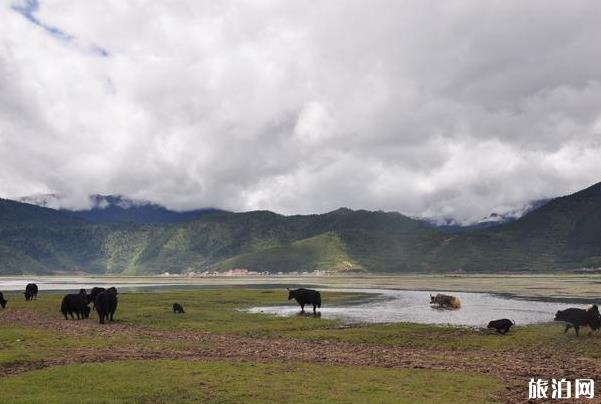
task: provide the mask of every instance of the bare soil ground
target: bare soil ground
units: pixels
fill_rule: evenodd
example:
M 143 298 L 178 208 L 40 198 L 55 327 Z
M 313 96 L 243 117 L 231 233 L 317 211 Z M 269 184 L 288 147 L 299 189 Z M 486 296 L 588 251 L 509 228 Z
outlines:
M 101 362 L 134 359 L 173 359 L 196 360 L 219 359 L 263 361 L 290 361 L 339 365 L 410 369 L 421 368 L 475 373 L 498 376 L 507 388 L 496 398 L 502 402 L 527 402 L 527 380 L 532 377 L 573 379 L 586 377 L 601 381 L 601 363 L 588 358 L 559 355 L 541 348 L 535 351 L 457 351 L 441 349 L 418 349 L 322 340 L 312 341 L 283 338 L 255 338 L 199 332 L 181 332 L 159 331 L 117 322 L 104 325 L 91 321 L 69 321 L 47 318 L 31 310 L 20 309 L 0 313 L 0 324 L 30 327 L 55 331 L 67 336 L 94 335 L 111 338 L 126 334 L 130 336 L 159 341 L 182 342 L 181 347 L 166 350 L 144 347 L 141 343 L 125 346 L 116 345 L 108 349 L 91 348 L 87 349 L 76 348 L 56 358 L 20 363 L 11 363 L 2 367 L 1 377 L 7 377 L 29 371 L 53 366 L 92 362 Z

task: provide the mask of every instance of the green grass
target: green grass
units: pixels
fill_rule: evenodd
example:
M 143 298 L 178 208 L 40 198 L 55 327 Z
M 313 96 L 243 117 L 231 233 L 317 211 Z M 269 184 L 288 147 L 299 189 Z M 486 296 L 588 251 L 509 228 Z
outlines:
M 427 370 L 399 370 L 301 364 L 235 362 L 223 361 L 191 362 L 164 360 L 148 360 L 79 365 L 61 366 L 32 372 L 0 380 L 3 401 L 19 403 L 34 402 L 60 403 L 69 402 L 245 402 L 285 402 L 295 403 L 316 402 L 441 403 L 476 403 L 490 401 L 492 396 L 501 389 L 500 381 L 492 377 Z
M 307 401 L 327 401 L 413 402 L 417 398 L 429 402 L 481 402 L 498 388 L 499 382 L 493 379 L 461 373 L 437 372 L 422 370 L 391 370 L 359 367 L 268 364 L 261 363 L 213 361 L 209 362 L 149 361 L 129 361 L 81 366 L 63 366 L 31 372 L 0 380 L 0 390 L 11 401 L 28 388 L 27 398 L 33 401 L 45 393 L 48 402 L 79 401 L 91 397 L 99 397 L 106 401 L 119 397 L 126 401 L 145 402 L 211 400 L 224 402 L 255 401 L 295 401 L 299 394 Z M 213 289 L 120 294 L 116 322 L 155 330 L 201 332 L 268 338 L 310 339 L 319 345 L 324 339 L 377 346 L 391 346 L 456 352 L 485 351 L 535 352 L 552 355 L 601 358 L 601 335 L 575 337 L 571 334 L 565 335 L 560 325 L 546 325 L 514 327 L 508 336 L 467 328 L 412 324 L 371 325 L 347 327 L 336 321 L 303 316 L 281 317 L 264 314 L 250 314 L 242 309 L 258 305 L 280 304 L 287 302 L 285 290 L 224 288 Z M 0 373 L 3 367 L 45 359 L 69 359 L 74 351 L 107 352 L 115 347 L 146 352 L 186 352 L 199 342 L 155 337 L 142 332 L 118 332 L 99 335 L 92 332 L 78 336 L 64 334 L 60 331 L 20 325 L 0 325 Z M 21 294 L 6 294 L 10 304 L 1 314 L 25 307 L 36 311 L 43 317 L 63 320 L 58 310 L 61 294 L 42 293 L 37 301 L 25 302 Z M 363 294 L 325 292 L 323 298 L 330 304 L 366 298 Z M 187 310 L 182 316 L 171 313 L 172 302 L 181 302 Z M 99 326 L 109 331 L 111 325 Z
M 206 289 L 171 292 L 119 293 L 119 306 L 115 317 L 117 321 L 157 329 L 203 331 L 250 336 L 269 335 L 313 329 L 332 328 L 341 326 L 340 321 L 328 320 L 310 316 L 296 317 L 278 317 L 266 314 L 250 314 L 243 309 L 258 305 L 271 305 L 286 304 L 297 305 L 294 301 L 288 303 L 286 290 L 222 289 Z M 52 318 L 62 318 L 59 308 L 62 295 L 50 293 L 40 294 L 37 302 L 25 302 L 21 294 L 6 294 L 10 308 L 31 308 Z M 341 303 L 363 298 L 362 294 L 322 292 L 322 298 L 333 304 Z M 183 315 L 174 315 L 172 311 L 173 302 L 180 302 L 187 312 Z M 95 311 L 90 315 L 95 321 Z
M 563 333 L 563 326 L 557 324 L 522 326 L 513 327 L 510 333 L 502 335 L 486 330 L 479 330 L 461 327 L 452 327 L 407 323 L 370 325 L 347 328 L 337 328 L 308 330 L 301 335 L 296 336 L 292 333 L 284 333 L 283 335 L 319 341 L 324 339 L 358 343 L 362 343 L 423 349 L 442 349 L 454 351 L 463 351 L 484 350 L 489 351 L 512 350 L 533 350 L 549 352 L 559 352 L 586 357 L 601 358 L 601 334 L 597 332 L 588 337 L 588 328 L 581 332 L 581 337 L 576 338 L 572 330 L 567 335 Z
M 27 362 L 47 357 L 49 352 L 56 352 L 56 350 L 62 350 L 65 346 L 63 339 L 59 334 L 51 331 L 40 330 L 23 327 L 14 327 L 0 326 L 0 345 L 3 349 L 0 349 L 0 364 L 4 363 Z
M 116 347 L 125 349 L 129 347 L 154 351 L 182 349 L 187 345 L 166 339 L 158 339 L 143 335 L 134 336 L 124 333 L 115 333 L 108 335 L 96 335 L 92 333 L 88 335 L 65 335 L 58 331 L 48 330 L 22 326 L 12 326 L 0 325 L 0 373 L 3 366 L 7 366 L 18 363 L 23 363 L 56 358 L 70 358 L 72 352 L 79 349 L 88 351 L 101 350 L 109 351 Z
M 249 313 L 243 309 L 258 305 L 276 305 L 288 303 L 285 290 L 228 288 L 224 289 L 214 289 L 143 293 L 120 293 L 116 318 L 118 322 L 159 330 L 178 331 L 195 331 L 254 337 L 279 337 L 318 340 L 332 340 L 413 348 L 436 348 L 452 350 L 510 350 L 533 349 L 555 352 L 561 352 L 601 359 L 601 333 L 595 333 L 590 338 L 584 331 L 582 337 L 575 338 L 572 331 L 566 335 L 561 325 L 557 324 L 514 327 L 508 335 L 500 335 L 492 332 L 463 327 L 451 327 L 408 323 L 380 324 L 346 327 L 340 321 L 304 316 L 281 317 L 268 314 Z M 14 308 L 31 308 L 48 317 L 58 319 L 62 318 L 59 310 L 61 295 L 44 293 L 34 302 L 25 302 L 21 295 L 7 294 L 9 301 L 8 311 Z M 363 299 L 366 295 L 324 291 L 321 298 L 329 304 L 336 304 Z M 137 342 L 127 340 L 127 336 L 116 334 L 113 342 L 91 336 L 82 336 L 77 340 L 90 346 L 104 346 L 118 341 L 123 344 Z M 67 342 L 55 337 L 49 330 L 48 334 L 41 334 L 40 343 L 36 348 L 43 352 L 46 346 L 52 349 Z M 182 315 L 174 315 L 170 307 L 175 301 L 184 305 L 186 313 Z M 0 342 L 4 341 L 5 328 L 0 326 Z M 89 321 L 97 321 L 93 312 Z M 32 341 L 31 336 L 24 336 L 26 340 Z

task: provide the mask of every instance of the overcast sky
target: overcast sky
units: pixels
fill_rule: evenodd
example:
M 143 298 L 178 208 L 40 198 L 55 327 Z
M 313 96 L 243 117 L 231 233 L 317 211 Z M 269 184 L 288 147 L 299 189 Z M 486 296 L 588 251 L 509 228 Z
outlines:
M 39 193 L 60 193 L 69 207 L 84 207 L 89 193 L 118 193 L 155 201 L 177 210 L 210 206 L 236 210 L 268 209 L 287 214 L 323 212 L 341 207 L 399 211 L 414 216 L 451 217 L 463 221 L 475 221 L 491 213 L 516 209 L 532 200 L 569 193 L 601 180 L 601 1 L 481 1 L 366 1 L 362 0 L 284 1 L 126 1 L 2 0 L 0 6 L 0 196 L 10 198 Z

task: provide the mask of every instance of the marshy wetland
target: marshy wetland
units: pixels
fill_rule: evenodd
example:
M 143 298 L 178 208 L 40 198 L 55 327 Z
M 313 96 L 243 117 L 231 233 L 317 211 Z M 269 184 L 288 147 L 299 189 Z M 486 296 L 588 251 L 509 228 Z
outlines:
M 7 277 L 0 280 L 8 305 L 0 314 L 0 390 L 9 402 L 45 401 L 49 402 L 80 401 L 191 402 L 196 401 L 247 402 L 320 400 L 326 402 L 520 402 L 526 398 L 529 377 L 600 377 L 601 334 L 576 338 L 572 333 L 565 335 L 560 324 L 521 321 L 506 335 L 499 335 L 474 324 L 470 327 L 420 324 L 417 317 L 386 322 L 352 321 L 327 314 L 373 305 L 406 302 L 431 313 L 460 315 L 483 296 L 533 307 L 545 303 L 543 312 L 568 305 L 581 308 L 594 300 L 584 287 L 581 295 L 575 285 L 597 282 L 594 277 L 564 276 L 520 278 L 538 287 L 530 290 L 525 283 L 514 295 L 503 295 L 516 279 L 509 277 L 488 283 L 498 290 L 476 289 L 481 277 L 429 277 L 419 286 L 418 277 L 291 277 L 211 279 L 155 278 L 37 278 L 41 290 L 37 301 L 25 302 L 19 284 L 33 279 Z M 116 285 L 120 293 L 115 323 L 99 325 L 94 312 L 88 320 L 66 322 L 58 310 L 64 290 L 74 291 L 94 285 Z M 303 286 L 321 288 L 326 284 L 339 290 L 323 289 L 322 317 L 259 313 L 256 308 L 288 307 L 293 315 L 299 308 L 287 300 L 286 287 Z M 455 311 L 431 309 L 426 299 L 430 291 L 446 291 L 462 297 L 462 308 Z M 187 313 L 175 316 L 170 308 L 175 301 L 183 304 Z M 384 289 L 398 297 L 393 298 L 371 287 Z M 360 381 L 347 379 L 350 368 Z M 542 290 L 548 290 L 544 301 L 537 301 Z M 415 291 L 400 293 L 401 285 Z M 435 388 L 428 382 L 437 379 Z

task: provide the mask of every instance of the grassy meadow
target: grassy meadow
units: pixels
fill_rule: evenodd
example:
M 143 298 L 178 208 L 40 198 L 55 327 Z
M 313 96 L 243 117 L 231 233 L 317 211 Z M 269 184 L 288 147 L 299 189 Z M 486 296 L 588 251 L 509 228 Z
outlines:
M 41 292 L 37 301 L 25 302 L 21 293 L 4 293 L 10 303 L 0 314 L 0 390 L 10 402 L 182 402 L 203 401 L 226 402 L 434 402 L 465 403 L 505 401 L 502 394 L 514 384 L 503 369 L 482 370 L 480 362 L 490 355 L 501 358 L 505 355 L 536 354 L 543 357 L 586 361 L 601 358 L 601 336 L 575 338 L 564 334 L 561 325 L 518 326 L 505 336 L 478 329 L 398 323 L 391 324 L 348 326 L 337 321 L 308 316 L 281 317 L 246 312 L 242 309 L 258 305 L 281 304 L 288 298 L 283 290 L 231 288 L 121 293 L 115 323 L 100 326 L 93 311 L 90 319 L 79 321 L 64 320 L 59 310 L 62 293 Z M 365 295 L 324 291 L 322 298 L 327 303 L 343 303 L 364 299 Z M 187 312 L 182 315 L 172 314 L 172 302 L 182 302 Z

